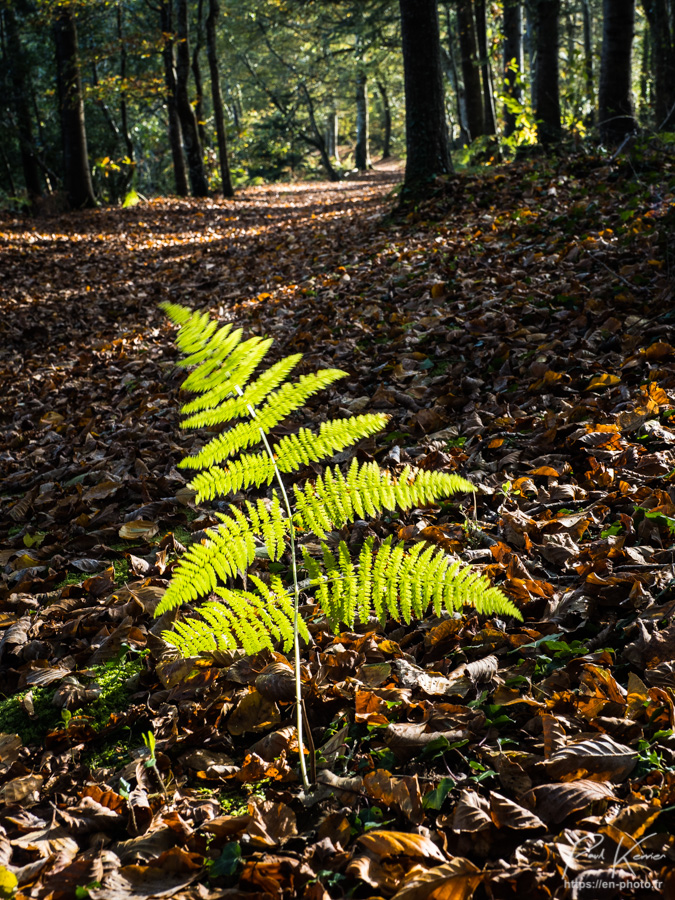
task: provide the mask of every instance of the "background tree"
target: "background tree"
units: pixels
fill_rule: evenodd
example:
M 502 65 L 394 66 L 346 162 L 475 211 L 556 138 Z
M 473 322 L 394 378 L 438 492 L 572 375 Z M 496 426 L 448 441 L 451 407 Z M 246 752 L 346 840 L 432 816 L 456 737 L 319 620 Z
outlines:
M 96 203 L 90 171 L 78 48 L 77 31 L 74 12 L 70 4 L 59 7 L 54 20 L 53 29 L 57 69 L 57 82 L 62 138 L 64 169 L 64 181 L 68 201 L 73 208 L 95 207 Z
M 599 125 L 601 137 L 608 142 L 619 142 L 636 128 L 631 97 L 631 59 L 634 28 L 634 0 L 603 0 L 603 32 L 599 90 Z
M 522 5 L 521 0 L 504 0 L 503 9 L 503 28 L 504 36 L 502 48 L 503 56 L 503 71 L 507 96 L 520 103 L 522 98 L 520 83 L 524 73 L 522 18 Z M 504 133 L 507 138 L 514 133 L 516 126 L 516 113 L 507 104 L 504 108 Z
M 188 0 L 176 0 L 176 24 L 177 52 L 175 88 L 176 104 L 180 122 L 192 193 L 196 197 L 204 197 L 208 195 L 208 185 L 204 169 L 202 150 L 196 115 L 189 98 L 188 85 L 190 69 L 189 22 L 188 13 Z
M 559 141 L 562 135 L 559 87 L 559 22 L 560 0 L 536 0 L 536 64 L 534 86 L 534 109 L 537 120 L 537 131 L 540 142 L 546 146 Z
M 642 5 L 649 24 L 649 36 L 653 58 L 654 90 L 654 109 L 655 127 L 664 130 L 672 130 L 675 122 L 675 2 L 671 0 L 642 0 Z
M 415 197 L 424 191 L 433 177 L 452 172 L 445 110 L 438 13 L 436 0 L 400 0 L 402 46 L 405 81 L 406 115 L 406 140 L 407 154 L 403 197 Z

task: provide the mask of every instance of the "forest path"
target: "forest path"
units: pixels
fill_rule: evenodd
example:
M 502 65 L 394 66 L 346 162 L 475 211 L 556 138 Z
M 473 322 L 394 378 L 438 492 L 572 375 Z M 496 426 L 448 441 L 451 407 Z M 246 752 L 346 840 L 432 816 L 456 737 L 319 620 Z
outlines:
M 434 869 L 430 879 L 488 880 L 495 896 L 547 897 L 562 890 L 561 827 L 637 835 L 674 829 L 654 818 L 675 803 L 672 732 L 675 491 L 675 322 L 672 314 L 675 196 L 673 161 L 658 144 L 648 155 L 612 161 L 582 154 L 567 160 L 539 160 L 446 179 L 432 199 L 395 221 L 385 219 L 400 172 L 395 166 L 344 183 L 265 186 L 244 191 L 233 201 L 158 200 L 130 209 L 101 210 L 29 222 L 8 216 L 0 221 L 0 392 L 0 629 L 0 733 L 23 737 L 3 742 L 0 795 L 31 806 L 0 805 L 7 862 L 21 871 L 26 896 L 39 898 L 104 879 L 102 897 L 138 897 L 138 880 L 187 900 L 212 896 L 186 884 L 208 881 L 204 854 L 238 849 L 230 869 L 255 893 L 265 877 L 285 897 L 301 896 L 311 878 L 321 899 L 353 890 L 365 871 L 371 887 L 388 897 L 422 869 L 450 859 L 465 875 Z M 348 721 L 350 752 L 335 768 L 345 775 L 337 805 L 327 797 L 310 808 L 300 801 L 291 728 L 289 703 L 282 701 L 244 733 L 235 724 L 267 659 L 264 654 L 240 664 L 204 659 L 193 669 L 168 661 L 152 612 L 165 589 L 174 556 L 216 522 L 211 506 L 190 507 L 178 463 L 196 436 L 178 431 L 178 384 L 171 330 L 156 305 L 164 299 L 204 308 L 276 341 L 271 355 L 303 351 L 302 369 L 337 365 L 350 375 L 308 403 L 301 415 L 307 423 L 352 412 L 383 411 L 391 416 L 386 433 L 361 444 L 358 454 L 400 472 L 404 464 L 462 473 L 480 487 L 475 507 L 467 498 L 382 521 L 358 533 L 428 540 L 482 569 L 521 607 L 526 623 L 491 621 L 477 615 L 388 624 L 386 633 L 329 635 L 318 630 L 307 658 L 318 676 L 306 701 L 317 744 Z M 137 752 L 152 728 L 164 780 L 176 788 L 171 811 Z M 435 842 L 409 859 L 388 829 L 419 834 L 422 826 Z M 386 817 L 372 861 L 352 835 Z M 56 807 L 59 854 L 33 861 Z M 463 737 L 452 748 L 424 751 L 424 729 Z M 246 807 L 250 814 L 216 824 L 209 850 L 201 835 L 205 820 Z M 119 857 L 83 853 L 100 830 Z M 66 729 L 58 705 L 69 697 L 85 709 Z M 659 837 L 645 847 L 656 855 L 647 877 L 663 868 Z M 94 680 L 102 688 L 101 703 L 79 689 Z M 399 740 L 385 746 L 382 728 L 394 722 Z M 277 748 L 277 762 L 267 759 L 260 736 Z M 137 785 L 127 802 L 124 782 Z

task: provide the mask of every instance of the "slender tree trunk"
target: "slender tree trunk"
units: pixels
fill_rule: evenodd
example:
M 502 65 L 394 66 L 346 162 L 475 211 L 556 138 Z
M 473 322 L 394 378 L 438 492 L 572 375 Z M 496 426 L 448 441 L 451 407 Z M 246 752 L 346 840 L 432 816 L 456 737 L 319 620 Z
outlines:
M 487 42 L 486 0 L 475 0 L 476 33 L 479 56 L 479 61 L 483 92 L 484 124 L 486 135 L 497 135 L 492 78 Z
M 524 63 L 523 55 L 522 10 L 521 0 L 504 0 L 504 8 L 503 29 L 504 33 L 503 58 L 505 84 L 506 94 L 519 103 L 522 99 L 522 93 L 519 81 L 523 76 Z M 511 112 L 506 105 L 504 109 L 505 123 L 504 135 L 508 137 L 514 133 L 516 128 L 516 113 Z
M 468 129 L 472 140 L 485 133 L 484 111 L 480 77 L 480 69 L 478 63 L 478 48 L 473 11 L 472 0 L 457 0 L 458 33 L 461 58 L 461 66 L 464 84 L 466 101 Z
M 339 151 L 339 119 L 336 107 L 334 105 L 327 118 L 326 125 L 326 148 L 329 158 L 339 165 L 340 164 Z
M 441 53 L 443 66 L 455 94 L 460 134 L 459 138 L 460 144 L 464 146 L 470 144 L 470 136 L 467 115 L 466 97 L 463 85 L 458 75 L 455 48 L 455 34 L 457 30 L 453 26 L 451 18 L 450 5 L 446 0 L 445 5 L 447 40 L 447 49 L 441 46 Z
M 529 74 L 528 82 L 532 109 L 534 110 L 536 105 L 536 69 L 537 57 L 536 53 L 537 13 L 537 4 L 538 0 L 524 0 L 525 22 L 523 41 L 524 41 L 524 54 L 527 59 Z
M 382 79 L 378 79 L 377 84 L 378 89 L 381 98 L 383 111 L 383 118 L 382 122 L 383 128 L 382 153 L 382 158 L 387 160 L 391 155 L 391 132 L 392 122 L 391 109 L 387 87 L 386 83 Z
M 192 193 L 196 197 L 206 197 L 208 193 L 208 185 L 205 174 L 196 116 L 189 99 L 188 86 L 190 67 L 188 12 L 187 0 L 177 0 L 176 9 L 177 58 L 176 71 L 176 101 L 181 127 Z
M 356 102 L 356 124 L 357 128 L 355 154 L 355 167 L 361 171 L 365 171 L 372 167 L 369 150 L 369 115 L 367 75 L 360 65 L 357 77 Z
M 414 198 L 425 191 L 434 177 L 452 172 L 445 107 L 437 4 L 436 0 L 399 0 L 400 9 L 406 107 L 406 135 L 407 155 L 404 188 L 401 196 L 403 201 Z
M 167 89 L 167 110 L 169 139 L 172 157 L 176 195 L 185 197 L 189 195 L 185 159 L 183 151 L 181 126 L 177 108 L 176 93 L 176 80 L 173 29 L 172 0 L 162 0 L 159 8 L 160 12 L 161 26 L 164 39 L 162 52 L 164 67 L 165 81 Z
M 224 197 L 234 197 L 234 190 L 230 172 L 224 114 L 224 109 L 221 88 L 216 42 L 216 25 L 219 12 L 219 5 L 218 0 L 209 0 L 209 10 L 206 22 L 206 43 L 211 85 L 212 99 L 217 141 L 222 193 Z
M 675 1 L 670 0 L 670 16 L 668 0 L 642 0 L 642 4 L 649 23 L 652 39 L 652 49 L 654 84 L 655 125 L 658 129 L 672 130 L 675 119 L 675 60 Z
M 603 33 L 599 93 L 599 127 L 602 140 L 612 143 L 618 143 L 636 128 L 631 97 L 631 54 L 634 31 L 634 0 L 603 0 Z
M 316 119 L 313 101 L 311 96 L 305 84 L 303 82 L 302 89 L 306 99 L 309 118 L 312 131 L 312 135 L 303 134 L 301 136 L 304 141 L 317 149 L 319 152 L 322 164 L 326 170 L 331 181 L 336 182 L 340 180 L 340 174 L 337 172 L 332 164 L 325 139 L 318 126 Z
M 12 103 L 16 120 L 19 138 L 21 161 L 28 198 L 31 203 L 41 196 L 42 190 L 39 167 L 34 144 L 30 108 L 30 94 L 28 86 L 28 74 L 14 9 L 11 4 L 4 9 L 4 18 L 7 42 L 7 58 L 10 70 L 12 91 Z
M 558 142 L 562 137 L 559 92 L 559 22 L 560 0 L 537 0 L 536 68 L 535 89 L 535 111 L 539 141 L 546 146 Z
M 593 39 L 592 30 L 592 20 L 589 0 L 581 0 L 582 6 L 583 34 L 584 58 L 584 77 L 586 101 L 589 109 L 588 115 L 586 117 L 586 123 L 590 126 L 594 125 L 595 111 L 594 70 L 592 44 Z
M 89 165 L 83 100 L 78 53 L 77 31 L 73 11 L 70 5 L 60 6 L 53 28 L 56 52 L 57 80 L 64 160 L 64 183 L 69 204 L 74 208 L 94 208 L 96 204 Z
M 125 147 L 129 170 L 126 182 L 127 190 L 131 184 L 135 171 L 135 155 L 134 146 L 129 127 L 127 96 L 127 53 L 123 28 L 123 13 L 122 4 L 118 1 L 116 10 L 117 20 L 117 33 L 120 56 L 120 109 L 121 133 Z
M 203 81 L 201 72 L 200 55 L 203 44 L 203 0 L 198 1 L 196 39 L 192 57 L 192 69 L 195 87 L 196 97 L 194 107 L 200 141 L 202 148 L 207 145 L 207 136 L 205 126 L 203 87 Z

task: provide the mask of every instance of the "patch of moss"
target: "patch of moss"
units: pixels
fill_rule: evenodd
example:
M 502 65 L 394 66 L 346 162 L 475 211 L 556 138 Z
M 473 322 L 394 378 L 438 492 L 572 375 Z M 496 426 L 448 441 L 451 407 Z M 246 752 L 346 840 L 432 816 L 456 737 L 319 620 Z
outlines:
M 123 710 L 128 704 L 128 700 L 135 687 L 127 682 L 134 676 L 140 674 L 144 666 L 143 660 L 146 653 L 122 658 L 87 670 L 87 677 L 90 682 L 98 684 L 101 689 L 100 696 L 83 710 L 74 710 L 73 715 L 84 714 L 89 718 L 94 729 L 99 730 L 107 724 L 111 714 Z M 34 714 L 30 716 L 22 705 L 22 701 L 30 691 L 25 690 L 0 700 L 0 733 L 16 733 L 21 737 L 25 746 L 43 741 L 47 733 L 62 725 L 61 711 L 51 704 L 57 684 L 44 687 L 34 687 L 31 692 Z
M 121 585 L 129 581 L 131 573 L 130 566 L 128 560 L 123 558 L 113 561 L 114 577 L 115 584 Z

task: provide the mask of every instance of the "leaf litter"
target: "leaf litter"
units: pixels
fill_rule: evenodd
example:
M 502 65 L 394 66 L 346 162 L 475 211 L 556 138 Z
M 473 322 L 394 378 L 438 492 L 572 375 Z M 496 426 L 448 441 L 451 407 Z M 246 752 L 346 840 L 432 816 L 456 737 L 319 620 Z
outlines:
M 675 169 L 662 145 L 655 143 L 614 160 L 580 154 L 452 176 L 411 213 L 391 215 L 395 166 L 340 185 L 304 184 L 250 188 L 231 202 L 167 200 L 30 221 L 4 216 L 0 223 L 3 272 L 0 556 L 0 885 L 20 898 L 344 898 L 570 897 L 575 879 L 605 879 L 605 895 L 627 897 L 673 890 L 675 779 L 675 320 L 673 313 Z M 333 635 L 307 604 L 312 644 L 304 650 L 303 694 L 316 751 L 317 787 L 305 795 L 298 780 L 288 663 L 281 654 L 225 655 L 178 661 L 160 635 L 175 614 L 152 618 L 178 554 L 216 521 L 219 501 L 196 508 L 177 463 L 200 438 L 177 430 L 178 383 L 171 333 L 156 304 L 185 300 L 253 333 L 273 336 L 277 353 L 304 352 L 303 367 L 340 366 L 352 374 L 305 411 L 307 419 L 379 410 L 392 416 L 387 432 L 356 451 L 399 472 L 405 464 L 460 473 L 479 486 L 478 496 L 355 527 L 347 539 L 420 536 L 482 569 L 520 606 L 525 622 L 486 620 L 474 613 Z M 263 578 L 271 564 L 261 556 L 255 566 Z

